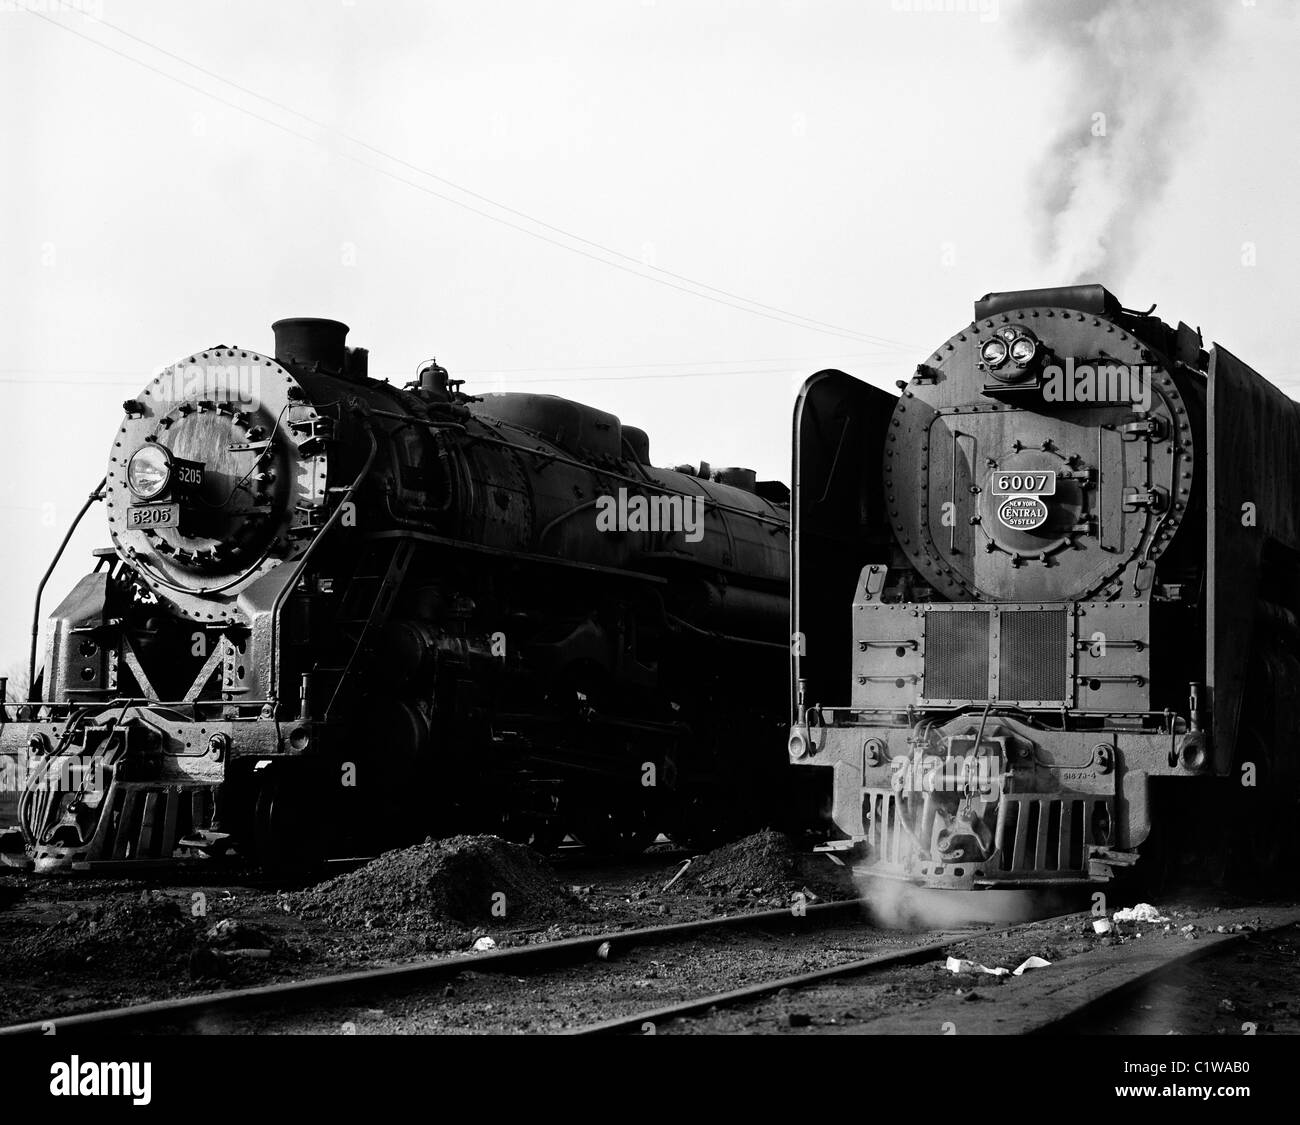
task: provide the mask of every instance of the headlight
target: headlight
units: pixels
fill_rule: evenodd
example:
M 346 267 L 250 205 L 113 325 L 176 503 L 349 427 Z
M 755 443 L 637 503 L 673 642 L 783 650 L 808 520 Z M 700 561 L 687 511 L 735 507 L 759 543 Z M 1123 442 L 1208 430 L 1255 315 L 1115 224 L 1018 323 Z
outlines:
M 999 337 L 995 336 L 984 343 L 980 350 L 981 359 L 991 368 L 996 368 L 1005 362 L 1008 356 L 1008 347 L 1005 341 Z
M 171 476 L 171 459 L 167 449 L 155 444 L 147 444 L 136 451 L 129 460 L 127 466 L 127 482 L 132 492 L 142 500 L 152 500 L 159 496 L 168 486 Z
M 1037 350 L 1037 343 L 1028 337 L 1020 336 L 1011 344 L 1010 351 L 1011 359 L 1020 366 L 1028 364 L 1034 357 Z

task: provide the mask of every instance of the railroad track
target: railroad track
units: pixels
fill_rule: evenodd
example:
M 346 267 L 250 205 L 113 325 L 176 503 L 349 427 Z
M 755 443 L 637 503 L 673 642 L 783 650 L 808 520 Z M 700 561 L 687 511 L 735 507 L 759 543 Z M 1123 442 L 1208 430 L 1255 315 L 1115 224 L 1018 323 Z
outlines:
M 438 983 L 454 981 L 463 974 L 498 975 L 541 985 L 547 973 L 604 962 L 617 963 L 632 949 L 686 944 L 705 935 L 780 930 L 803 935 L 839 925 L 857 929 L 863 903 L 852 901 L 812 905 L 796 913 L 788 908 L 604 933 L 488 952 L 76 1014 L 0 1028 L 0 1035 L 34 1035 L 77 1031 L 93 1034 L 214 1033 L 264 1029 L 266 1021 L 290 1031 L 322 1022 L 321 1014 L 335 1008 L 373 1003 L 380 997 L 419 998 Z M 1089 1016 L 1175 969 L 1227 951 L 1248 940 L 1300 922 L 1300 909 L 1265 911 L 1268 917 L 1254 933 L 1203 933 L 1194 941 L 1150 939 L 1080 954 L 996 988 L 986 977 L 952 977 L 954 987 L 915 1007 L 855 1023 L 853 1033 L 910 1034 L 956 1030 L 965 1034 L 1059 1033 L 1074 1030 Z M 841 1008 L 853 1005 L 852 989 L 872 986 L 880 974 L 941 959 L 957 936 L 970 936 L 967 929 L 800 973 L 775 976 L 724 991 L 699 991 L 675 1001 L 566 1029 L 565 1034 L 585 1035 L 709 1030 L 713 1014 L 759 1004 L 778 993 L 812 992 L 832 985 Z M 985 1003 L 969 1004 L 955 990 L 964 985 L 966 993 L 977 988 Z M 1017 928 L 1009 926 L 980 930 L 986 938 Z M 808 1028 L 821 1033 L 850 1030 L 822 1025 Z M 676 1022 L 703 1015 L 705 1020 L 690 1026 Z M 1233 916 L 1219 914 L 1216 920 L 1231 923 Z M 1242 913 L 1259 917 L 1258 907 Z
M 663 1023 L 715 1009 L 743 1004 L 787 989 L 791 990 L 880 970 L 913 964 L 944 955 L 951 942 L 945 941 L 888 952 L 826 968 L 760 982 L 737 989 L 708 994 L 673 1004 L 650 1009 L 567 1031 L 568 1035 L 595 1035 L 629 1031 L 644 1033 L 656 1031 Z
M 319 1008 L 350 997 L 413 992 L 469 971 L 480 974 L 530 972 L 613 958 L 635 947 L 683 942 L 704 934 L 770 927 L 804 930 L 860 920 L 864 905 L 857 899 L 800 907 L 750 912 L 688 922 L 630 929 L 414 963 L 224 991 L 36 1020 L 0 1028 L 0 1036 L 48 1034 L 74 1030 L 95 1033 L 145 1033 L 165 1028 L 171 1033 L 220 1031 L 222 1020 L 258 1013 Z
M 974 1006 L 951 994 L 921 1007 L 846 1027 L 812 1029 L 820 1033 L 857 1034 L 1068 1034 L 1079 1030 L 1088 1020 L 1167 975 L 1204 958 L 1221 956 L 1251 941 L 1300 924 L 1300 910 L 1275 910 L 1269 924 L 1249 932 L 1201 934 L 1194 942 L 1139 942 L 1087 952 L 1060 962 L 1055 973 L 1032 973 L 1010 986 L 983 989 L 985 1003 Z M 947 942 L 879 955 L 727 991 L 701 995 L 669 1005 L 655 1007 L 570 1030 L 565 1034 L 659 1033 L 677 1020 L 749 1004 L 784 990 L 810 989 L 826 983 L 840 982 L 943 955 Z M 988 981 L 988 977 L 953 977 L 968 984 L 972 992 Z

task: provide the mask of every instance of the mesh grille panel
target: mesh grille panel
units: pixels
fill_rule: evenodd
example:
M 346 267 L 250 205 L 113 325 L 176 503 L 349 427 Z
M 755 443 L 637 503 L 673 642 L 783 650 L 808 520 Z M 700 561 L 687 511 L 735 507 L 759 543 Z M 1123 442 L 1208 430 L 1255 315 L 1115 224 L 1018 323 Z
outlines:
M 988 695 L 989 669 L 988 639 L 990 614 L 986 612 L 932 611 L 925 616 L 925 696 L 932 699 L 985 699 Z
M 1066 614 L 1058 611 L 1019 610 L 1002 612 L 1000 620 L 1000 698 L 1008 700 L 1038 700 L 1053 701 L 1062 699 L 1066 673 Z

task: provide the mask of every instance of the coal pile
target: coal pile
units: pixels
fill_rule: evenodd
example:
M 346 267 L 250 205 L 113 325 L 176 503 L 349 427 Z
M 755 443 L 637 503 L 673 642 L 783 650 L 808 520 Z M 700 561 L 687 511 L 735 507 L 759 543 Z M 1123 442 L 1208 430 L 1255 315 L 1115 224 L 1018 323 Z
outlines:
M 784 890 L 794 877 L 795 867 L 790 841 L 783 834 L 770 830 L 765 830 L 718 848 L 705 855 L 694 858 L 682 876 L 671 889 L 679 893 L 736 896 L 766 896 Z
M 670 893 L 784 901 L 792 894 L 803 892 L 813 901 L 822 898 L 846 898 L 856 896 L 850 879 L 840 876 L 823 856 L 808 855 L 783 833 L 767 829 L 695 858 L 669 889 Z
M 38 932 L 22 936 L 11 949 L 16 959 L 42 963 L 44 968 L 73 969 L 85 968 L 140 971 L 143 975 L 168 973 L 184 962 L 201 936 L 201 925 L 186 916 L 177 901 L 146 891 L 137 896 L 122 896 L 97 906 L 81 905 L 70 908 L 64 916 Z
M 559 884 L 547 863 L 529 848 L 490 836 L 458 836 L 384 853 L 363 867 L 291 896 L 291 907 L 305 918 L 318 920 L 335 927 L 443 937 L 451 945 L 476 928 L 513 928 L 570 919 L 587 913 L 587 909 Z

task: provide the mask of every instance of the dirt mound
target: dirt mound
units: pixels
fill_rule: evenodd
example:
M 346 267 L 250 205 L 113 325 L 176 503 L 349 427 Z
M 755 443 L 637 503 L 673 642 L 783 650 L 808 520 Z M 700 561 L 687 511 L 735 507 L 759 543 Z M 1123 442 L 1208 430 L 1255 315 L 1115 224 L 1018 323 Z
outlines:
M 120 966 L 167 972 L 187 957 L 201 933 L 201 925 L 187 918 L 176 901 L 147 891 L 137 896 L 122 896 L 96 906 L 82 905 L 69 910 L 62 919 L 16 942 L 12 952 L 20 959 L 39 960 L 50 968 L 72 969 L 87 966 Z
M 786 901 L 795 892 L 805 892 L 811 901 L 856 897 L 856 890 L 845 869 L 833 867 L 825 856 L 811 854 L 780 832 L 766 829 L 695 858 L 668 890 L 672 893 L 764 900 L 776 905 Z
M 760 897 L 786 890 L 796 876 L 796 865 L 791 842 L 784 834 L 768 829 L 723 846 L 693 860 L 671 889 L 679 893 L 752 896 Z
M 562 888 L 544 859 L 526 847 L 491 836 L 458 836 L 384 853 L 361 868 L 290 896 L 293 907 L 305 917 L 316 917 L 338 927 L 394 930 L 402 932 L 447 931 L 449 936 L 481 926 L 508 928 L 563 919 L 586 913 L 586 908 Z

